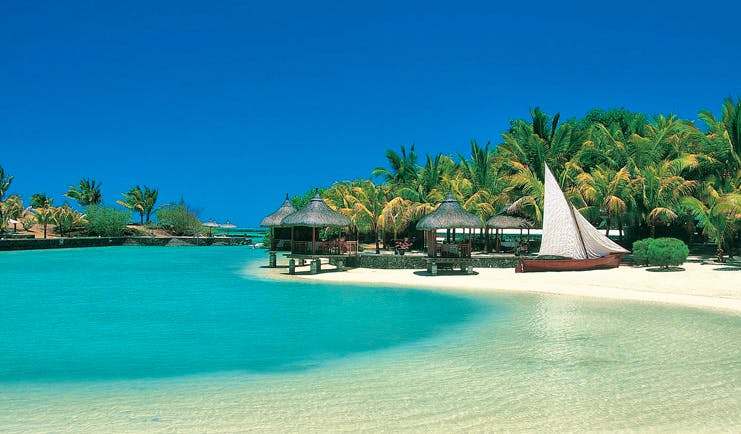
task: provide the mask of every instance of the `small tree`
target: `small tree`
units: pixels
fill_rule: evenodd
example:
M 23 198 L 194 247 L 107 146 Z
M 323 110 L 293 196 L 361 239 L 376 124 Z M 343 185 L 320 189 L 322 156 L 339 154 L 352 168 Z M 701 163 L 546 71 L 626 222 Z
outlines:
M 46 207 L 35 208 L 36 215 L 36 219 L 37 223 L 43 226 L 43 237 L 47 239 L 47 230 L 48 224 L 52 222 L 53 217 L 54 213 L 54 209 L 49 206 L 44 206 Z
M 156 215 L 160 227 L 167 232 L 173 235 L 183 235 L 194 236 L 199 234 L 202 227 L 202 224 L 194 212 L 192 212 L 182 199 L 177 205 L 166 205 L 157 210 Z
M 70 232 L 83 228 L 86 222 L 85 216 L 73 209 L 67 204 L 53 209 L 51 220 L 55 226 L 55 231 L 63 237 L 70 234 Z
M 110 207 L 93 205 L 86 208 L 86 217 L 87 223 L 85 227 L 86 232 L 91 235 L 110 237 L 122 236 L 131 217 L 131 212 L 120 210 Z
M 649 266 L 648 253 L 648 248 L 651 243 L 654 239 L 652 238 L 645 238 L 647 239 L 638 240 L 634 242 L 632 248 L 633 264 L 637 266 Z
M 648 246 L 648 259 L 650 264 L 662 267 L 667 269 L 671 266 L 680 266 L 685 262 L 689 254 L 689 250 L 686 244 L 681 240 L 674 238 L 659 238 L 650 242 Z

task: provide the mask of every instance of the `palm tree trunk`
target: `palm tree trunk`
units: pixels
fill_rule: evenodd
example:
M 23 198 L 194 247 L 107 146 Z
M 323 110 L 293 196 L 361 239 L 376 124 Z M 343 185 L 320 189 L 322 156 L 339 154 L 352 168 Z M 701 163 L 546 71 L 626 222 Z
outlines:
M 377 226 L 375 229 L 375 242 L 376 254 L 380 254 L 379 234 L 378 228 Z

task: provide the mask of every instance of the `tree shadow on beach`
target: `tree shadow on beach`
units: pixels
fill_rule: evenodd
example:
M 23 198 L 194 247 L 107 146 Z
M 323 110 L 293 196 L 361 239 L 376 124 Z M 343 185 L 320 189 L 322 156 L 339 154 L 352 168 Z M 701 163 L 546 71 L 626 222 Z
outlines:
M 646 271 L 653 272 L 676 272 L 685 271 L 685 268 L 672 266 L 667 268 L 661 267 L 656 267 L 646 268 Z
M 421 270 L 419 271 L 414 271 L 413 275 L 414 274 L 421 277 L 426 277 L 449 276 L 471 276 L 478 275 L 478 272 L 474 271 L 470 274 L 468 274 L 464 271 L 454 270 L 438 270 L 437 275 L 433 275 L 425 271 Z
M 718 268 L 716 268 L 712 271 L 741 271 L 741 266 L 731 265 L 729 266 L 725 266 Z

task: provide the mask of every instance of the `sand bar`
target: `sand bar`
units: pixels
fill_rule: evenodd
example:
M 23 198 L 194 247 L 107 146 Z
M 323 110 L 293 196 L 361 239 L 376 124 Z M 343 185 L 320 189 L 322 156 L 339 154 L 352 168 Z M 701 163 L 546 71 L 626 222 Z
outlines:
M 704 264 L 697 262 L 687 262 L 682 267 L 685 271 L 663 272 L 650 271 L 646 268 L 623 266 L 617 269 L 570 272 L 514 273 L 514 269 L 477 268 L 474 275 L 456 274 L 429 276 L 422 270 L 387 270 L 358 268 L 339 273 L 327 266 L 323 272 L 315 275 L 300 273 L 289 277 L 285 268 L 274 269 L 269 273 L 273 278 L 306 280 L 333 283 L 411 287 L 470 292 L 486 291 L 516 293 L 542 293 L 668 304 L 711 309 L 741 314 L 741 269 L 738 265 Z

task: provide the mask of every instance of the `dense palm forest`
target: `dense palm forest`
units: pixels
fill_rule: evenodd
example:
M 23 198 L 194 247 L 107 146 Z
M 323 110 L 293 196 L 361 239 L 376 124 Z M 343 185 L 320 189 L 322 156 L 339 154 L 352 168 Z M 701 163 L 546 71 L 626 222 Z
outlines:
M 321 192 L 331 206 L 349 217 L 359 235 L 379 239 L 396 238 L 413 232 L 415 222 L 436 208 L 448 192 L 452 192 L 465 208 L 481 218 L 482 226 L 491 216 L 503 213 L 524 216 L 539 224 L 542 219 L 543 193 L 543 166 L 546 162 L 557 177 L 568 198 L 594 226 L 609 230 L 626 246 L 634 240 L 650 236 L 672 235 L 690 242 L 709 241 L 731 254 L 738 240 L 741 221 L 741 100 L 728 98 L 723 102 L 719 116 L 704 110 L 698 114 L 699 124 L 672 116 L 651 117 L 622 109 L 589 111 L 584 118 L 561 122 L 558 114 L 550 116 L 538 108 L 532 109 L 529 120 L 513 120 L 499 143 L 482 145 L 472 140 L 469 152 L 453 155 L 418 155 L 413 146 L 386 151 L 388 166 L 374 169 L 368 179 L 338 182 Z M 296 197 L 297 205 L 307 198 Z

